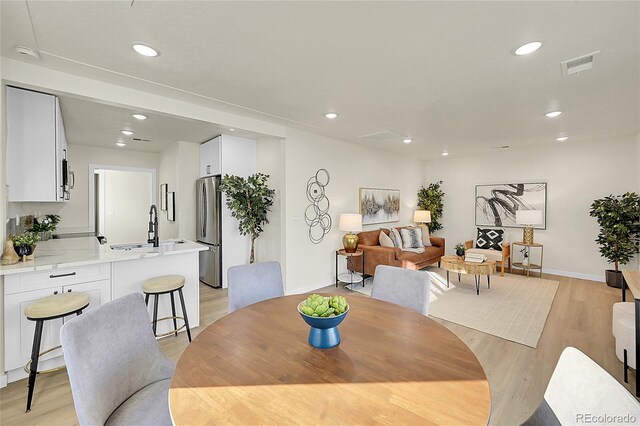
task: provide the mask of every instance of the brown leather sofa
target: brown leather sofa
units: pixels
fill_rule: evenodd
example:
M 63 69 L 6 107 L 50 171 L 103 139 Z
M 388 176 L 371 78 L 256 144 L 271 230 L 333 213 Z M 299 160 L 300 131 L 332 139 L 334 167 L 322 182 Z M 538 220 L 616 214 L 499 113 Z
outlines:
M 384 265 L 400 267 L 408 269 L 417 270 L 438 262 L 445 253 L 445 238 L 431 236 L 430 240 L 433 246 L 425 247 L 425 252 L 420 254 L 401 250 L 400 248 L 382 247 L 379 243 L 379 236 L 381 229 L 371 231 L 367 231 L 359 233 L 359 242 L 358 249 L 364 250 L 365 262 L 365 275 L 373 276 L 377 265 Z M 362 272 L 361 262 L 355 261 L 353 264 L 353 269 L 358 272 Z M 390 230 L 382 229 L 388 235 Z

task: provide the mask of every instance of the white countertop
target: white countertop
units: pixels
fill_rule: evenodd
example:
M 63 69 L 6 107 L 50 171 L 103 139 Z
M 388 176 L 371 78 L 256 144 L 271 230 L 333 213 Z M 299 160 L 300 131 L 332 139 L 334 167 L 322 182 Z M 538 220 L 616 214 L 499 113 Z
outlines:
M 21 261 L 13 265 L 0 265 L 0 275 L 5 275 L 86 265 L 101 263 L 107 263 L 186 253 L 208 250 L 206 246 L 187 240 L 178 240 L 185 243 L 165 245 L 156 248 L 148 247 L 129 250 L 111 250 L 111 244 L 100 245 L 95 237 L 88 237 L 84 238 L 54 239 L 38 243 L 35 252 L 35 259 L 24 262 Z

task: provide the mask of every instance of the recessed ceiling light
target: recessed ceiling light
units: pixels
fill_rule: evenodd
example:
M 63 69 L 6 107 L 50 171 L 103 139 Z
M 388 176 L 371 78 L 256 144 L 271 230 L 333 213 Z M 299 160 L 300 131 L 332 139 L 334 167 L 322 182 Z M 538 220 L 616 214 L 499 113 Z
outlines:
M 338 117 L 338 114 L 334 112 L 327 112 L 329 113 L 325 113 L 325 117 L 330 119 L 334 119 Z
M 140 120 L 146 120 L 147 118 L 148 117 L 142 114 L 134 114 L 132 115 L 135 119 Z
M 557 136 L 556 141 L 562 142 L 568 140 L 569 137 L 567 136 L 561 136 L 563 137 L 558 137 Z
M 447 156 L 450 154 L 446 151 L 444 151 L 440 154 L 443 156 Z
M 127 136 L 130 136 L 134 134 L 134 132 L 129 130 L 122 130 L 121 133 Z
M 540 48 L 542 44 L 542 43 L 538 41 L 533 41 L 535 42 L 530 42 L 525 44 L 521 46 L 515 50 L 515 54 L 519 56 L 526 55 L 534 52 Z
M 126 143 L 122 142 L 116 142 L 116 145 L 119 147 L 125 147 L 126 145 Z
M 133 44 L 132 48 L 138 53 L 144 56 L 151 57 L 155 57 L 159 55 L 159 52 L 153 48 L 149 46 L 143 44 L 135 43 L 137 44 Z
M 412 142 L 413 140 L 409 138 L 405 138 L 401 141 L 404 142 L 406 144 L 408 144 Z
M 562 111 L 552 111 L 545 114 L 545 116 L 549 118 L 553 118 L 557 117 L 562 114 Z

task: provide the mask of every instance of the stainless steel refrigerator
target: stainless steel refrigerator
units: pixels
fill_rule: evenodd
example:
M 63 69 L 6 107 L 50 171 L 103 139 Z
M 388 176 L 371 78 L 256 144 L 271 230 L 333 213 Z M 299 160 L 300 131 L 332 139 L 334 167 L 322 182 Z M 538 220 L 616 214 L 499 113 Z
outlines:
M 197 241 L 202 244 L 208 246 L 209 250 L 200 252 L 199 264 L 200 280 L 211 287 L 222 287 L 222 252 L 221 229 L 222 216 L 221 200 L 222 196 L 219 190 L 220 182 L 219 176 L 201 178 L 197 182 Z

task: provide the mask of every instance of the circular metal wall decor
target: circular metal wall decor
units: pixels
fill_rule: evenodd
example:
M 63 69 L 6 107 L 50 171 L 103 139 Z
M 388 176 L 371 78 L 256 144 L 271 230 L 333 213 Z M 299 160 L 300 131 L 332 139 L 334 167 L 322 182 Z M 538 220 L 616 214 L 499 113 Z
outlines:
M 307 182 L 306 196 L 311 203 L 305 210 L 305 221 L 309 227 L 309 237 L 312 243 L 319 244 L 327 233 L 331 230 L 332 224 L 332 219 L 328 212 L 330 205 L 329 200 L 325 193 L 325 187 L 329 184 L 330 176 L 326 169 L 319 169 Z

